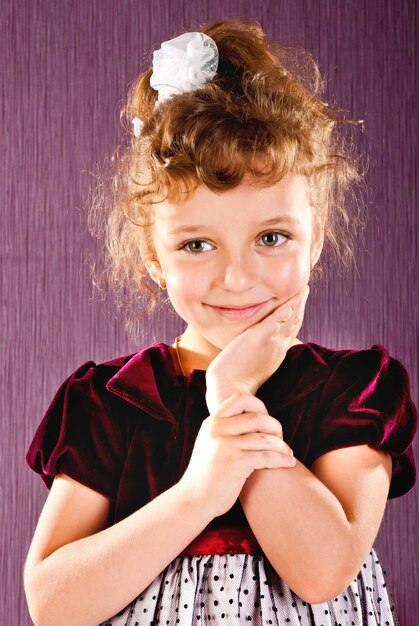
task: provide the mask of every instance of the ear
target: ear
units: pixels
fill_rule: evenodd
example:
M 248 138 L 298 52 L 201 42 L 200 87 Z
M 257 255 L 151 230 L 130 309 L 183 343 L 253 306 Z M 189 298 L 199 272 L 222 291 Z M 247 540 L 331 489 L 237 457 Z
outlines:
M 150 261 L 145 263 L 148 272 L 150 276 L 153 280 L 154 282 L 159 283 L 160 278 L 161 274 L 161 270 L 159 266 L 158 262 L 152 262 Z
M 140 242 L 140 250 L 146 270 L 154 282 L 160 284 L 163 277 L 163 271 L 154 248 L 147 242 Z
M 143 260 L 146 267 L 147 271 L 154 282 L 163 287 L 164 279 L 164 274 L 158 259 L 149 257 Z

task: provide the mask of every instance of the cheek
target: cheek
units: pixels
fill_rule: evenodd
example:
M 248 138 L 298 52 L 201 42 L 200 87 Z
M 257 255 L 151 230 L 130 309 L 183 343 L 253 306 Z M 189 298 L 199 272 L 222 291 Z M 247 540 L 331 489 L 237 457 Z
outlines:
M 285 260 L 283 258 L 274 271 L 270 270 L 269 274 L 273 283 L 278 291 L 285 296 L 291 296 L 303 289 L 308 284 L 310 273 L 310 260 L 299 256 L 297 257 L 291 257 Z
M 167 293 L 176 310 L 176 304 L 178 301 L 187 297 L 187 283 L 181 279 L 180 275 L 172 271 L 166 273 L 165 280 L 166 278 L 166 287 Z
M 182 266 L 183 267 L 173 266 L 166 268 L 165 276 L 168 295 L 174 306 L 178 303 L 191 303 L 202 295 L 206 293 L 207 287 L 207 277 L 204 273 L 200 273 L 196 271 L 190 271 L 188 267 Z
M 204 272 L 206 271 L 201 272 L 196 268 L 192 268 L 187 265 L 177 265 L 173 264 L 166 267 L 165 276 L 167 282 L 171 284 L 173 288 L 182 290 L 195 287 L 200 288 L 198 287 L 205 281 L 205 277 L 209 274 Z
M 204 288 L 208 283 L 210 279 L 211 269 L 207 264 L 203 264 L 198 262 L 176 260 L 172 262 L 167 262 L 164 269 L 164 273 L 167 284 L 171 284 L 174 289 L 184 292 L 190 291 L 194 293 Z

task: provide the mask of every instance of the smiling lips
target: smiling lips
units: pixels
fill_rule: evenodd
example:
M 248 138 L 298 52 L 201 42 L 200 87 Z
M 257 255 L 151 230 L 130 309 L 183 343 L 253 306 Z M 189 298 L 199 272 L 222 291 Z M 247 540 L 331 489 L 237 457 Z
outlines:
M 263 306 L 266 302 L 240 307 L 221 307 L 209 305 L 210 307 L 225 318 L 236 321 L 245 320 L 249 319 L 259 311 Z

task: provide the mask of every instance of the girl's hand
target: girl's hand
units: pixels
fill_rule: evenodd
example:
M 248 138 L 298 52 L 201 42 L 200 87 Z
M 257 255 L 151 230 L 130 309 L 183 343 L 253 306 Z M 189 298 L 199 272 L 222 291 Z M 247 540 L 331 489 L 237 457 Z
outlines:
M 273 373 L 280 365 L 284 359 L 287 351 L 296 338 L 303 320 L 305 304 L 309 291 L 308 285 L 302 292 L 294 296 L 277 308 L 261 321 L 248 328 L 233 340 L 216 356 L 207 369 L 206 376 L 207 391 L 206 396 L 207 405 L 210 413 L 224 400 L 236 391 L 255 394 L 257 390 Z
M 293 467 L 296 461 L 289 447 L 283 440 L 282 426 L 278 420 L 268 415 L 266 408 L 261 400 L 248 393 L 238 392 L 221 403 L 211 416 L 204 420 L 198 433 L 188 467 L 178 484 L 182 488 L 189 499 L 200 502 L 215 517 L 228 511 L 236 501 L 246 480 L 254 470 L 268 468 L 286 468 Z

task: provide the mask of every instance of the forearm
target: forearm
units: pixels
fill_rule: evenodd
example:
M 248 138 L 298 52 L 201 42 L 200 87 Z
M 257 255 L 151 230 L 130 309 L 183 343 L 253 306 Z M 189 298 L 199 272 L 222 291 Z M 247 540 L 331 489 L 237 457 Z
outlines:
M 308 602 L 315 603 L 329 599 L 342 591 L 356 574 L 359 556 L 352 541 L 352 527 L 338 499 L 316 476 L 298 461 L 293 468 L 282 468 L 274 470 L 258 470 L 251 475 L 242 489 L 240 500 L 246 516 L 253 531 L 267 557 L 279 575 L 294 592 Z
M 146 588 L 183 549 L 203 530 L 212 519 L 210 513 L 189 500 L 178 483 L 129 517 L 102 531 L 59 548 L 36 566 L 36 574 L 31 576 L 31 585 L 27 591 L 28 599 L 32 599 L 33 616 L 36 626 L 96 626 L 121 610 Z

